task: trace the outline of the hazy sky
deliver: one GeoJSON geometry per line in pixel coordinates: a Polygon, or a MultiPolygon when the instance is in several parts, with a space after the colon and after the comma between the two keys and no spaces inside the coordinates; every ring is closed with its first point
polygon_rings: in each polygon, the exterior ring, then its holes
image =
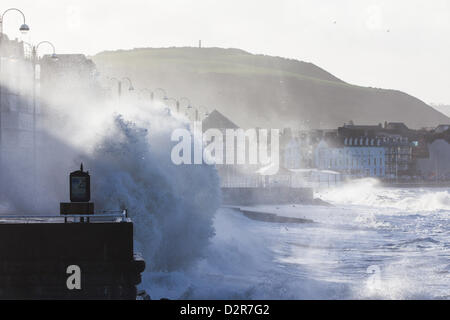
{"type": "MultiPolygon", "coordinates": [[[[230,47],[239,48],[252,52],[287,57],[311,62],[325,69],[345,81],[358,85],[398,89],[418,97],[427,102],[440,102],[450,104],[450,0],[240,0],[14,0],[1,0],[0,7],[1,12],[10,7],[17,7],[24,10],[32,30],[25,40],[35,42],[48,39],[55,44],[58,52],[94,54],[102,50],[141,47],[196,46],[201,38],[204,46],[230,47]]],[[[19,15],[13,13],[5,16],[5,33],[18,37],[17,26],[20,21],[19,15]]]]}

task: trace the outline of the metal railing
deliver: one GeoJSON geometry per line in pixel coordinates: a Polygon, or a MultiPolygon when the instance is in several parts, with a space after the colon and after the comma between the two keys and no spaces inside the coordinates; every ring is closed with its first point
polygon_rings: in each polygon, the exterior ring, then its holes
{"type": "Polygon", "coordinates": [[[38,222],[46,222],[63,220],[65,222],[71,221],[76,223],[78,219],[81,222],[90,222],[103,222],[107,221],[120,222],[127,222],[131,220],[128,217],[128,212],[126,209],[121,211],[104,211],[100,214],[86,215],[0,215],[0,223],[11,221],[9,222],[15,221],[23,223],[38,222]]]}

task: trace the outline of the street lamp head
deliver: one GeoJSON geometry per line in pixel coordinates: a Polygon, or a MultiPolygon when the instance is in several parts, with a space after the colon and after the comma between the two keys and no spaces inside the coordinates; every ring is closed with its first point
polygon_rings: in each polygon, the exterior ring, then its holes
{"type": "Polygon", "coordinates": [[[21,25],[19,29],[22,34],[26,34],[30,29],[28,25],[24,23],[24,24],[21,25]]]}
{"type": "Polygon", "coordinates": [[[0,15],[0,27],[3,22],[5,14],[6,14],[9,12],[15,11],[21,14],[23,19],[23,23],[20,27],[19,30],[23,33],[27,33],[30,29],[28,25],[26,23],[26,19],[24,13],[20,10],[16,8],[10,8],[6,10],[0,15]]]}

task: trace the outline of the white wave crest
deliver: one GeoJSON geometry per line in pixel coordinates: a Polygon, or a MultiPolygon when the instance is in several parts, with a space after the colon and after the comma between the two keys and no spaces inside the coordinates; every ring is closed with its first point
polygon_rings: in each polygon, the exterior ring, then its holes
{"type": "Polygon", "coordinates": [[[318,195],[323,199],[332,203],[336,204],[357,205],[384,208],[392,208],[404,211],[413,212],[428,212],[444,210],[450,210],[450,194],[448,189],[416,188],[415,189],[389,188],[381,187],[377,180],[373,179],[363,179],[351,182],[343,186],[323,191],[318,195]]]}

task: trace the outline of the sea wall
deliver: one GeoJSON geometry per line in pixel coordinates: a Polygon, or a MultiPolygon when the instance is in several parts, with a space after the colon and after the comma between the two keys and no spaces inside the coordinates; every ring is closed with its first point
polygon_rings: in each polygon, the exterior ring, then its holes
{"type": "Polygon", "coordinates": [[[135,258],[133,250],[133,226],[131,222],[111,223],[0,223],[0,300],[7,299],[29,300],[40,299],[119,299],[136,300],[137,286],[141,281],[141,274],[145,267],[145,262],[141,259],[135,258]],[[74,280],[70,276],[78,272],[79,287],[68,287],[74,280]]]}
{"type": "Polygon", "coordinates": [[[222,188],[222,194],[223,204],[228,205],[253,205],[276,204],[299,203],[304,203],[306,204],[313,203],[313,188],[298,188],[280,187],[270,188],[254,187],[254,188],[238,187],[234,188],[222,188]]]}

